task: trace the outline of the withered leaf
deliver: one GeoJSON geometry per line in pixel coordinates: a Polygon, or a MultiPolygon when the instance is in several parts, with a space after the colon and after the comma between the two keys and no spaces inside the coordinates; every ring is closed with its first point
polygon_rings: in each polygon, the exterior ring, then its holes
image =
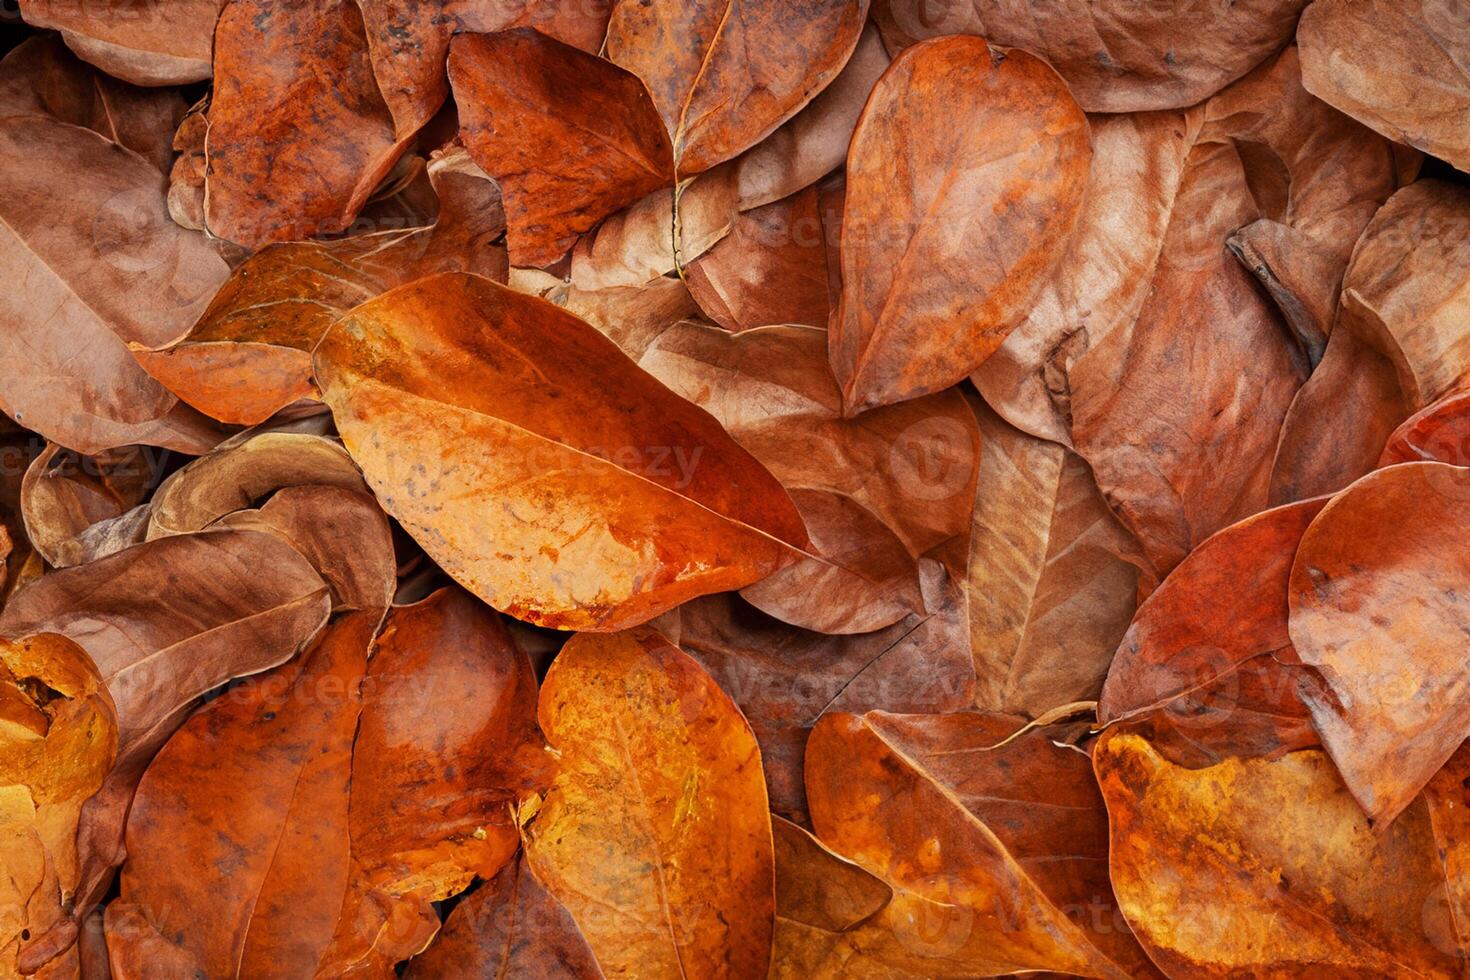
{"type": "Polygon", "coordinates": [[[409,137],[395,135],[394,120],[374,78],[361,11],[354,0],[231,0],[223,9],[214,36],[214,92],[208,114],[206,222],[212,233],[249,248],[345,230],[399,156],[409,137]]]}
{"type": "Polygon", "coordinates": [[[975,37],[951,37],[923,43],[902,53],[878,81],[854,133],[847,165],[847,193],[842,226],[842,297],[831,327],[831,359],[848,415],[943,389],[962,379],[994,351],[1024,315],[1076,221],[1081,206],[1091,152],[1087,122],[1062,81],[1045,63],[1024,51],[1002,51],[975,37]],[[933,277],[936,269],[946,270],[937,286],[933,277]]]}
{"type": "Polygon", "coordinates": [[[829,712],[816,726],[807,747],[806,776],[813,825],[820,841],[897,887],[944,906],[945,920],[926,922],[923,936],[908,936],[911,953],[934,958],[932,975],[982,975],[1041,969],[1113,979],[1136,975],[1147,961],[1115,909],[1107,872],[1107,818],[1085,752],[1055,744],[1044,728],[1018,732],[1019,720],[996,714],[900,715],[871,712],[861,716],[829,712]]]}
{"type": "Polygon", "coordinates": [[[431,158],[426,171],[439,201],[439,216],[430,227],[386,230],[334,240],[276,243],[249,258],[224,284],[186,338],[161,349],[133,349],[139,364],[187,403],[224,423],[255,425],[296,400],[318,397],[311,375],[311,351],[334,321],[350,308],[393,287],[432,273],[465,270],[505,281],[508,266],[504,248],[494,242],[506,229],[498,188],[461,148],[452,148],[431,158]]]}
{"type": "Polygon", "coordinates": [[[731,233],[694,261],[684,271],[691,293],[706,315],[727,329],[734,331],[772,324],[801,324],[825,329],[830,311],[827,276],[826,247],[816,187],[810,187],[792,196],[745,212],[736,218],[731,233]]]}
{"type": "Polygon", "coordinates": [[[605,636],[577,635],[565,647],[546,675],[538,710],[540,725],[560,759],[544,800],[523,830],[528,866],[547,890],[566,907],[608,977],[679,975],[740,978],[764,976],[769,965],[775,906],[771,828],[759,747],[739,709],[696,663],[651,630],[605,636]]]}
{"type": "Polygon", "coordinates": [[[975,676],[968,648],[964,596],[936,562],[921,562],[926,615],[912,614],[885,629],[859,635],[835,636],[800,629],[765,615],[733,595],[706,596],[687,603],[657,621],[656,626],[709,672],[742,710],[759,740],[772,810],[796,820],[806,818],[803,761],[808,733],[825,711],[939,713],[967,709],[975,702],[975,676]]]}
{"type": "Polygon", "coordinates": [[[1445,900],[1445,887],[1424,805],[1418,802],[1382,834],[1374,832],[1323,752],[1303,749],[1274,760],[1228,758],[1209,768],[1191,769],[1170,763],[1137,733],[1106,733],[1093,751],[1111,828],[1110,876],[1122,911],[1149,954],[1170,976],[1457,975],[1461,968],[1445,900]]]}
{"type": "Polygon", "coordinates": [[[1304,12],[1296,36],[1302,50],[1304,82],[1315,95],[1392,140],[1403,142],[1443,159],[1465,172],[1470,170],[1470,38],[1463,9],[1443,0],[1318,0],[1304,12]]]}
{"type": "Polygon", "coordinates": [[[1457,390],[1448,394],[1406,419],[1390,436],[1378,461],[1379,467],[1402,462],[1437,461],[1460,466],[1470,465],[1470,390],[1457,390]]]}
{"type": "Polygon", "coordinates": [[[72,947],[77,931],[71,907],[80,879],[77,831],[82,804],[101,786],[117,751],[117,730],[114,708],[106,686],[85,651],[61,635],[40,633],[0,641],[0,971],[11,977],[46,969],[45,977],[77,975],[77,956],[72,947]]]}
{"type": "Polygon", "coordinates": [[[1470,733],[1470,707],[1463,695],[1470,678],[1462,641],[1470,620],[1461,600],[1470,561],[1461,543],[1470,531],[1470,471],[1431,461],[1387,467],[1360,479],[1326,506],[1304,534],[1290,577],[1290,636],[1302,661],[1322,670],[1327,691],[1305,695],[1317,730],[1352,793],[1375,823],[1390,821],[1401,812],[1470,733]]]}
{"type": "Polygon", "coordinates": [[[315,351],[316,376],[346,445],[382,504],[447,572],[498,609],[542,625],[610,631],[639,623],[695,595],[745,586],[792,561],[807,539],[795,507],[775,479],[704,411],[687,403],[636,367],[610,340],[568,312],[480,277],[445,273],[401,287],[357,308],[333,327],[315,351]]]}
{"type": "Polygon", "coordinates": [[[918,558],[963,551],[980,452],[980,436],[968,406],[957,392],[944,392],[871,413],[856,421],[842,418],[841,396],[826,364],[826,333],[817,327],[773,326],[733,334],[692,322],[675,325],[655,340],[639,364],[674,390],[710,412],[740,444],[772,472],[790,492],[811,537],[811,557],[745,589],[744,597],[763,610],[793,624],[830,633],[868,632],[891,624],[920,609],[918,558]]]}
{"type": "Polygon", "coordinates": [[[164,458],[149,447],[127,447],[90,458],[51,444],[27,467],[20,489],[20,503],[28,538],[39,553],[54,567],[67,567],[93,560],[143,541],[149,507],[141,501],[152,488],[164,458]]]}
{"type": "Polygon", "coordinates": [[[216,20],[226,0],[172,0],[160,3],[135,3],[128,0],[22,0],[19,11],[26,22],[38,27],[58,30],[68,46],[78,55],[109,74],[138,85],[174,85],[208,79],[211,73],[211,46],[216,20]]]}
{"type": "Polygon", "coordinates": [[[944,34],[972,34],[1034,52],[1056,68],[1086,111],[1116,113],[1184,107],[1203,100],[1261,63],[1290,37],[1306,0],[1246,0],[1229,3],[1161,4],[1084,0],[1062,0],[1027,9],[1023,16],[1009,0],[954,0],[936,4],[918,0],[874,0],[874,17],[892,47],[899,47],[944,34]]]}
{"type": "Polygon", "coordinates": [[[505,867],[492,879],[455,906],[430,948],[412,960],[404,976],[410,980],[456,980],[467,975],[483,977],[523,977],[547,980],[599,980],[603,975],[594,955],[566,909],[536,881],[523,856],[505,867]]]}
{"type": "Polygon", "coordinates": [[[505,196],[510,260],[518,266],[544,267],[563,257],[576,238],[609,214],[674,181],[673,155],[669,140],[646,89],[638,77],[605,60],[526,29],[487,35],[459,35],[450,43],[449,74],[460,109],[461,137],[478,164],[497,179],[505,196]]]}
{"type": "Polygon", "coordinates": [[[530,269],[512,269],[510,277],[511,288],[537,296],[564,308],[585,320],[612,340],[631,358],[640,358],[652,341],[676,323],[700,313],[684,281],[676,277],[658,277],[643,285],[615,286],[593,290],[585,290],[540,270],[530,269]]]}
{"type": "Polygon", "coordinates": [[[975,664],[977,705],[984,709],[1034,717],[1063,704],[1096,699],[1114,653],[1134,611],[1143,561],[1138,545],[1108,509],[1085,461],[1064,447],[1020,432],[982,404],[976,406],[983,446],[972,517],[972,534],[966,582],[970,627],[969,644],[975,664]]]}
{"type": "Polygon", "coordinates": [[[680,176],[695,175],[731,158],[760,140],[797,112],[834,79],[853,51],[866,21],[868,0],[813,0],[796,9],[776,0],[651,0],[647,3],[614,5],[605,46],[610,59],[643,79],[670,134],[680,176]]]}
{"type": "Polygon", "coordinates": [[[163,343],[182,335],[229,272],[201,236],[174,225],[165,209],[165,176],[142,156],[92,131],[38,115],[16,115],[0,120],[0,176],[8,190],[0,201],[0,269],[7,281],[25,286],[6,290],[0,300],[0,360],[0,410],[51,440],[83,454],[139,443],[198,452],[217,442],[220,434],[144,373],[127,351],[128,342],[163,343]]]}

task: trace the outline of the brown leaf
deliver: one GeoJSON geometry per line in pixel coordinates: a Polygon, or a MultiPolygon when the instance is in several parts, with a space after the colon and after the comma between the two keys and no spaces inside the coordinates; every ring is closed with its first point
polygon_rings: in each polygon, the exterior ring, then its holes
{"type": "Polygon", "coordinates": [[[1086,463],[1065,447],[1020,433],[983,404],[975,406],[984,447],[972,514],[972,534],[966,590],[969,601],[970,641],[977,681],[976,704],[983,709],[1035,717],[1062,704],[1095,699],[1135,607],[1142,559],[1137,543],[1109,511],[1086,463]]]}
{"type": "Polygon", "coordinates": [[[498,0],[489,4],[480,0],[360,0],[375,77],[401,137],[410,136],[427,123],[439,109],[450,89],[444,66],[454,33],[485,33],[527,26],[546,36],[595,54],[604,40],[611,0],[498,0]]]}
{"type": "Polygon", "coordinates": [[[1453,976],[1462,971],[1445,905],[1445,886],[1424,806],[1417,803],[1382,834],[1371,828],[1322,751],[1296,751],[1274,760],[1228,758],[1207,769],[1188,769],[1171,764],[1135,733],[1106,733],[1093,752],[1111,827],[1111,879],[1123,913],[1152,958],[1171,976],[1453,976]]]}
{"type": "Polygon", "coordinates": [[[117,731],[114,708],[107,689],[85,651],[66,638],[47,632],[0,642],[0,856],[0,971],[11,977],[47,969],[43,976],[77,975],[77,956],[71,949],[76,930],[71,904],[81,873],[78,862],[77,827],[82,804],[101,786],[117,751],[117,731]]]}
{"type": "Polygon", "coordinates": [[[69,47],[81,57],[111,75],[138,85],[176,85],[208,79],[211,73],[211,46],[216,20],[225,0],[172,0],[166,3],[134,3],[129,0],[89,0],[83,4],[70,0],[22,0],[20,14],[33,26],[58,30],[69,47]]]}
{"type": "Polygon", "coordinates": [[[651,630],[608,636],[576,636],[567,644],[545,677],[538,713],[541,727],[560,760],[544,801],[523,830],[528,864],[539,881],[567,908],[607,976],[761,977],[768,969],[775,909],[771,830],[759,749],[739,709],[692,660],[651,630]]]}
{"type": "Polygon", "coordinates": [[[511,262],[519,266],[547,266],[562,258],[575,240],[609,214],[674,181],[672,148],[646,89],[638,77],[605,60],[525,29],[488,35],[459,35],[450,45],[449,74],[460,109],[461,137],[478,164],[498,180],[505,197],[511,262]]]}
{"type": "Polygon", "coordinates": [[[744,595],[759,608],[793,624],[830,633],[866,632],[888,626],[921,607],[917,559],[949,549],[963,553],[980,452],[980,436],[968,407],[957,392],[942,393],[853,420],[842,419],[840,395],[827,367],[825,332],[811,327],[773,326],[734,334],[694,323],[682,323],[658,337],[639,364],[677,392],[708,411],[789,490],[811,536],[811,557],[745,589],[744,595]]]}
{"type": "Polygon", "coordinates": [[[826,247],[816,187],[810,187],[792,196],[739,214],[729,234],[686,268],[685,273],[691,293],[705,313],[722,327],[734,331],[771,324],[798,324],[826,328],[830,308],[827,278],[826,247]]]}
{"type": "Polygon", "coordinates": [[[899,715],[871,712],[861,716],[830,712],[817,725],[807,746],[806,772],[813,824],[821,841],[897,887],[944,906],[945,916],[907,944],[915,956],[934,957],[931,975],[979,975],[1045,969],[1087,976],[1124,977],[1144,972],[1147,961],[1117,914],[1107,876],[1107,818],[1085,753],[1054,744],[1044,728],[1018,733],[1019,721],[995,714],[899,715]]]}
{"type": "Polygon", "coordinates": [[[163,459],[148,447],[128,447],[89,458],[53,444],[48,446],[27,468],[20,489],[20,502],[29,540],[50,565],[61,568],[85,563],[143,541],[149,509],[142,503],[157,477],[163,459]]]}
{"type": "Polygon", "coordinates": [[[1391,435],[1378,461],[1378,467],[1404,462],[1437,461],[1459,466],[1470,465],[1470,390],[1458,390],[1450,393],[1406,419],[1391,435]]]}
{"type": "Polygon", "coordinates": [[[0,115],[38,114],[86,128],[141,155],[161,171],[168,171],[172,162],[171,141],[188,105],[183,97],[174,89],[142,89],[119,81],[79,61],[53,34],[27,38],[0,61],[0,115]]]}
{"type": "Polygon", "coordinates": [[[327,588],[300,553],[273,536],[251,531],[216,531],[149,542],[87,564],[45,575],[11,598],[0,617],[0,635],[13,637],[48,631],[64,634],[87,650],[116,704],[120,737],[118,764],[82,816],[84,874],[76,905],[83,909],[121,857],[122,824],[135,783],[151,756],[185,718],[199,696],[233,678],[265,670],[286,660],[320,629],[330,610],[327,588]]]}
{"type": "Polygon", "coordinates": [[[1466,104],[1470,97],[1470,37],[1462,8],[1442,0],[1319,0],[1304,12],[1296,35],[1302,50],[1304,82],[1315,95],[1392,140],[1403,142],[1443,159],[1463,171],[1470,170],[1470,139],[1466,104]]]}
{"type": "Polygon", "coordinates": [[[319,397],[311,376],[311,351],[334,321],[354,306],[393,287],[441,271],[470,271],[503,281],[508,273],[504,248],[493,243],[505,230],[497,186],[470,160],[464,149],[454,148],[434,156],[427,169],[441,206],[437,220],[430,227],[382,231],[325,242],[291,242],[271,245],[241,265],[219,291],[187,337],[171,346],[155,350],[133,350],[140,364],[186,402],[214,418],[234,424],[255,425],[296,400],[319,397]]]}
{"type": "Polygon", "coordinates": [[[1176,762],[1200,766],[1216,764],[1225,755],[1267,756],[1317,744],[1308,713],[1297,692],[1305,671],[1291,643],[1288,625],[1288,588],[1292,564],[1303,534],[1328,500],[1321,497],[1264,511],[1211,536],[1192,552],[1140,606],[1112,661],[1096,712],[1102,724],[1139,720],[1152,726],[1154,747],[1176,762]]]}
{"type": "Polygon", "coordinates": [[[885,71],[862,114],[849,153],[842,241],[842,299],[832,324],[831,359],[848,415],[943,389],[962,379],[995,350],[1024,315],[1077,219],[1091,152],[1087,122],[1062,81],[1045,63],[1024,52],[995,50],[977,37],[937,39],[906,51],[885,71]],[[933,270],[947,270],[936,289],[933,270]]]}
{"type": "Polygon", "coordinates": [[[851,55],[867,18],[867,0],[816,0],[796,10],[774,0],[650,0],[649,4],[615,4],[605,46],[610,59],[643,79],[669,132],[680,175],[698,174],[754,145],[806,105],[833,80],[851,55]]]}
{"type": "Polygon", "coordinates": [[[1454,926],[1457,943],[1462,956],[1470,949],[1470,747],[1462,746],[1425,787],[1424,798],[1447,886],[1447,904],[1454,926]]]}
{"type": "Polygon", "coordinates": [[[0,410],[47,438],[86,455],[137,442],[199,453],[217,441],[220,434],[142,371],[127,351],[128,342],[160,344],[182,335],[227,274],[227,268],[200,236],[174,225],[165,209],[165,176],[143,157],[91,131],[38,115],[17,115],[0,120],[0,178],[8,189],[0,203],[0,275],[26,287],[6,290],[0,301],[0,357],[7,366],[0,378],[0,410]]]}
{"type": "Polygon", "coordinates": [[[120,980],[149,976],[154,964],[168,964],[176,975],[199,973],[210,976],[311,975],[332,932],[349,874],[348,818],[353,738],[361,707],[359,687],[380,612],[364,612],[339,620],[301,657],[214,700],[191,718],[160,752],[139,786],[126,827],[129,859],[123,870],[121,896],[107,907],[107,936],[112,972],[120,980]],[[206,865],[220,868],[220,875],[197,874],[206,865]]]}
{"type": "Polygon", "coordinates": [[[362,475],[339,441],[333,438],[291,431],[268,431],[255,434],[247,432],[233,438],[169,476],[152,496],[146,539],[150,540],[202,530],[229,513],[249,508],[283,487],[321,485],[368,492],[362,475]]]}
{"type": "Polygon", "coordinates": [[[454,980],[467,976],[490,977],[522,977],[534,980],[598,980],[603,976],[594,956],[566,909],[536,881],[523,855],[454,907],[432,946],[411,961],[405,975],[408,980],[454,980]]]}
{"type": "Polygon", "coordinates": [[[706,596],[687,603],[657,621],[657,627],[699,662],[738,704],[759,739],[772,809],[792,819],[804,821],[807,807],[803,778],[803,760],[808,734],[826,710],[860,713],[871,710],[923,713],[957,711],[973,706],[975,698],[974,670],[967,648],[967,622],[962,594],[935,562],[923,562],[926,614],[911,614],[890,627],[863,635],[835,636],[802,630],[765,615],[733,595],[706,596]]]}
{"type": "Polygon", "coordinates": [[[1470,679],[1463,638],[1470,621],[1459,599],[1470,581],[1470,563],[1460,542],[1470,530],[1470,470],[1429,462],[1391,466],[1362,478],[1328,504],[1304,535],[1290,578],[1290,628],[1292,640],[1303,662],[1321,668],[1327,691],[1306,698],[1317,730],[1348,786],[1374,823],[1393,821],[1470,733],[1470,705],[1462,695],[1470,679]]]}
{"type": "Polygon", "coordinates": [[[639,369],[593,327],[554,306],[476,276],[445,274],[403,286],[359,307],[333,327],[315,351],[316,375],[345,443],[383,505],[447,572],[498,609],[540,625],[608,631],[634,625],[698,594],[742,587],[789,563],[807,540],[796,509],[775,480],[704,412],[682,400],[639,369]]]}
{"type": "Polygon", "coordinates": [[[221,518],[211,526],[257,530],[276,534],[307,558],[332,591],[334,611],[387,608],[392,603],[397,585],[395,554],[389,520],[369,494],[337,485],[286,486],[273,494],[260,509],[238,510],[221,518]]]}
{"type": "Polygon", "coordinates": [[[374,78],[361,12],[353,0],[230,0],[223,9],[215,33],[213,99],[208,113],[206,221],[213,234],[253,249],[266,244],[345,230],[399,156],[409,137],[395,135],[394,121],[374,78]]]}
{"type": "Polygon", "coordinates": [[[613,341],[631,358],[639,359],[655,339],[677,322],[698,315],[700,311],[683,280],[673,277],[658,277],[641,286],[616,286],[595,290],[585,290],[540,270],[530,269],[512,269],[509,282],[510,288],[545,299],[585,320],[613,341]]]}
{"type": "Polygon", "coordinates": [[[1018,16],[1010,0],[963,0],[934,4],[916,0],[876,0],[873,16],[894,48],[945,34],[971,34],[1032,51],[1053,65],[1069,85],[1080,104],[1089,111],[1113,113],[1184,107],[1203,100],[1255,67],[1288,40],[1306,0],[1245,0],[1228,4],[1207,3],[1182,5],[1130,4],[1100,6],[1087,0],[1060,0],[1018,16]]]}

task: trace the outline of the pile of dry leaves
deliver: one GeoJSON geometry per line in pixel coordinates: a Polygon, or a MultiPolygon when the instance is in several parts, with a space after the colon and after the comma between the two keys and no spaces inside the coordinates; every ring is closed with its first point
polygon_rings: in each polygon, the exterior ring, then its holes
{"type": "Polygon", "coordinates": [[[1470,11],[1463,0],[607,0],[603,0],[21,0],[0,75],[0,501],[7,553],[0,638],[0,977],[230,978],[335,977],[926,978],[1049,972],[1090,977],[1454,977],[1470,972],[1470,245],[1470,11]]]}

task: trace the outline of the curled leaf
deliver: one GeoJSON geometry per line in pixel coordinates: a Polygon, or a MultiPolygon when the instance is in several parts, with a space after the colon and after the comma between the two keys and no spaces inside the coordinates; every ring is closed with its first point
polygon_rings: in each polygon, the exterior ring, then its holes
{"type": "Polygon", "coordinates": [[[800,518],[781,486],[712,419],[641,371],[596,330],[557,307],[472,275],[440,275],[403,286],[359,307],[332,328],[315,352],[316,375],[346,445],[382,504],[447,572],[495,607],[525,620],[561,628],[612,630],[636,624],[696,595],[744,586],[787,564],[807,541],[800,518]]]}
{"type": "Polygon", "coordinates": [[[1462,390],[1452,392],[1406,419],[1391,435],[1378,461],[1379,468],[1401,462],[1438,461],[1460,466],[1470,465],[1470,391],[1462,390]]]}
{"type": "Polygon", "coordinates": [[[560,762],[542,804],[524,831],[527,862],[539,881],[567,908],[607,977],[682,975],[706,977],[759,977],[768,969],[775,908],[771,828],[758,744],[738,708],[696,663],[655,633],[643,632],[573,637],[550,668],[541,691],[538,719],[560,762]]]}
{"type": "Polygon", "coordinates": [[[148,447],[127,447],[90,458],[51,444],[28,466],[20,487],[20,501],[29,540],[50,565],[59,568],[82,564],[140,542],[147,523],[148,508],[142,501],[158,476],[165,458],[148,447]]]}
{"type": "Polygon", "coordinates": [[[957,37],[930,41],[905,51],[880,78],[858,124],[849,152],[842,240],[842,296],[831,330],[831,359],[848,415],[943,389],[963,378],[990,355],[1021,320],[1078,218],[1091,151],[1087,122],[1058,76],[1045,63],[1025,52],[996,50],[979,38],[957,37]],[[933,269],[949,270],[936,287],[933,269]]]}
{"type": "Polygon", "coordinates": [[[69,47],[79,56],[113,76],[138,85],[175,85],[209,79],[211,71],[211,47],[216,19],[226,0],[173,0],[167,3],[134,4],[124,0],[92,0],[83,4],[67,0],[24,0],[19,9],[26,22],[38,27],[58,30],[69,47]]]}

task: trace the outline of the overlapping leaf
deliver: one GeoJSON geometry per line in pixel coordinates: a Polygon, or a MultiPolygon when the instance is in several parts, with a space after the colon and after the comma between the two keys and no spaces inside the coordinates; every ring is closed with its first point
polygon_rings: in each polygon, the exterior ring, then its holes
{"type": "Polygon", "coordinates": [[[19,9],[26,22],[36,26],[58,30],[74,53],[114,76],[139,85],[171,85],[209,79],[211,72],[211,47],[216,19],[226,0],[173,0],[167,3],[134,4],[124,0],[99,0],[82,4],[65,0],[24,0],[19,9]]]}

